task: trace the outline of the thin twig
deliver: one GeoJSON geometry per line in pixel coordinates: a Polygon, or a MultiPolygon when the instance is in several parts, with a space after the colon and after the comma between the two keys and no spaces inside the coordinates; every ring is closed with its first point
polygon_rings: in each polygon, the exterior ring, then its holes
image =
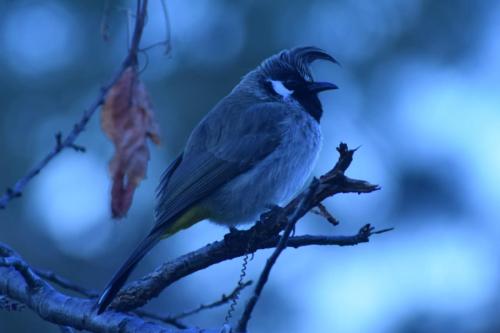
{"type": "Polygon", "coordinates": [[[136,12],[135,21],[134,31],[132,37],[128,57],[129,65],[137,65],[138,61],[137,56],[140,49],[139,45],[142,37],[143,31],[145,25],[147,14],[147,10],[148,0],[137,0],[137,8],[136,12]]]}
{"type": "Polygon", "coordinates": [[[130,49],[131,38],[132,32],[131,34],[132,18],[132,12],[129,7],[125,9],[127,27],[126,32],[127,30],[127,49],[130,49]]]}
{"type": "Polygon", "coordinates": [[[9,257],[0,257],[0,267],[12,267],[16,269],[23,277],[27,284],[30,288],[35,289],[40,287],[40,280],[27,264],[23,261],[16,257],[13,256],[9,257]]]}
{"type": "Polygon", "coordinates": [[[89,298],[96,298],[99,294],[98,292],[84,288],[69,280],[68,279],[58,275],[51,271],[33,268],[33,271],[39,276],[45,280],[49,281],[62,287],[65,289],[73,291],[82,295],[89,298]]]}
{"type": "Polygon", "coordinates": [[[250,280],[238,285],[232,292],[227,295],[223,294],[220,299],[214,302],[207,304],[203,304],[193,309],[185,311],[176,315],[172,315],[164,316],[159,315],[142,310],[133,311],[137,314],[141,316],[153,319],[172,325],[177,328],[184,329],[189,327],[180,320],[182,319],[191,316],[200,312],[206,310],[218,307],[227,303],[232,300],[245,288],[251,285],[252,281],[250,280]]]}
{"type": "Polygon", "coordinates": [[[208,304],[202,304],[198,307],[194,309],[172,316],[173,319],[181,319],[198,313],[204,310],[215,308],[225,304],[234,299],[244,289],[252,284],[252,280],[250,280],[237,285],[231,293],[227,295],[223,294],[220,299],[212,303],[208,304]]]}
{"type": "Polygon", "coordinates": [[[302,201],[296,208],[294,213],[288,221],[285,229],[275,249],[272,254],[268,259],[258,281],[253,294],[248,301],[240,320],[237,325],[236,332],[246,332],[247,330],[248,322],[265,285],[267,282],[272,268],[280,255],[287,246],[288,241],[291,234],[294,229],[297,222],[304,213],[303,211],[308,210],[307,206],[312,200],[316,189],[319,184],[319,181],[315,179],[310,187],[303,197],[302,201]]]}
{"type": "Polygon", "coordinates": [[[166,35],[164,43],[165,43],[165,54],[169,54],[170,53],[172,48],[171,43],[171,27],[170,22],[169,15],[166,3],[166,0],[161,0],[161,4],[162,6],[165,24],[165,33],[166,35]]]}
{"type": "Polygon", "coordinates": [[[171,31],[170,21],[168,11],[166,4],[166,0],[161,0],[162,9],[164,17],[165,25],[165,39],[161,41],[153,43],[149,45],[142,48],[141,47],[141,51],[147,51],[156,47],[161,46],[165,46],[164,54],[167,55],[171,52],[172,48],[171,31]]]}
{"type": "MultiPolygon", "coordinates": [[[[49,281],[62,287],[65,289],[73,291],[78,293],[86,297],[91,298],[96,298],[99,294],[98,292],[84,288],[71,281],[66,278],[60,276],[51,271],[33,268],[33,271],[39,276],[45,280],[49,281]]],[[[161,316],[141,310],[133,311],[140,316],[158,320],[171,325],[175,327],[180,329],[184,329],[188,327],[179,320],[184,312],[180,315],[174,316],[161,316]]]]}
{"type": "MultiPolygon", "coordinates": [[[[56,149],[62,150],[64,147],[62,134],[61,132],[57,132],[55,136],[56,142],[56,149]]],[[[82,152],[82,153],[86,152],[86,148],[82,146],[73,143],[69,143],[67,146],[67,148],[71,148],[75,150],[77,152],[82,152]]]]}
{"type": "Polygon", "coordinates": [[[315,214],[323,217],[330,223],[335,226],[339,224],[339,222],[336,218],[331,215],[327,209],[322,203],[318,203],[317,206],[318,209],[312,209],[311,212],[315,214]]]}
{"type": "Polygon", "coordinates": [[[5,192],[0,198],[0,209],[4,209],[10,201],[21,196],[27,184],[45,168],[51,160],[55,158],[60,152],[67,148],[74,149],[78,151],[84,151],[84,148],[75,144],[76,139],[85,129],[89,121],[96,111],[104,102],[107,93],[128,67],[137,65],[137,54],[139,51],[139,46],[144,27],[148,0],[138,1],[138,6],[133,36],[130,49],[117,74],[113,77],[109,83],[102,88],[98,96],[84,112],[80,120],[74,125],[72,130],[63,138],[61,133],[56,134],[56,145],[44,158],[33,167],[11,187],[7,188],[5,192]]]}
{"type": "Polygon", "coordinates": [[[110,4],[110,0],[104,0],[104,6],[101,18],[100,27],[100,32],[102,37],[105,42],[107,42],[110,40],[109,29],[109,18],[110,4]]]}
{"type": "Polygon", "coordinates": [[[318,245],[327,245],[348,246],[352,246],[368,242],[371,236],[377,234],[388,232],[394,230],[394,228],[389,228],[380,230],[376,230],[368,224],[360,229],[356,235],[352,236],[328,236],[306,235],[297,236],[289,238],[287,245],[289,247],[298,248],[303,246],[318,245]]]}

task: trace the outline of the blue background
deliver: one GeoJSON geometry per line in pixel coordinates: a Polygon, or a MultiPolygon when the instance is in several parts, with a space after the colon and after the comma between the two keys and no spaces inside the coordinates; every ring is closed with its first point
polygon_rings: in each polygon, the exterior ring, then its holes
{"type": "MultiPolygon", "coordinates": [[[[342,63],[341,67],[319,62],[312,66],[316,79],[336,82],[340,90],[322,94],[324,146],[314,174],[318,176],[330,169],[337,157],[335,148],[341,140],[353,147],[361,145],[347,174],[382,185],[382,191],[366,195],[342,195],[326,201],[327,206],[342,224],[334,228],[315,215],[308,215],[298,226],[297,233],[344,235],[354,233],[366,222],[381,228],[396,227],[393,232],[373,237],[370,243],[352,247],[314,247],[286,250],[274,269],[249,327],[255,332],[500,332],[499,306],[500,166],[500,4],[496,1],[395,1],[226,1],[168,0],[173,51],[166,57],[161,46],[141,55],[144,81],[153,99],[163,145],[153,148],[147,179],[140,185],[127,219],[117,222],[110,219],[108,162],[114,150],[101,130],[97,113],[76,142],[88,148],[85,154],[67,150],[57,157],[27,188],[22,198],[11,203],[0,215],[0,240],[13,246],[34,266],[51,270],[99,291],[151,226],[155,187],[163,170],[177,154],[198,120],[248,72],[265,58],[285,48],[311,44],[327,50],[342,63]]],[[[53,147],[56,131],[67,132],[119,66],[127,50],[127,10],[134,7],[127,2],[111,1],[109,42],[103,42],[99,31],[104,4],[99,1],[4,1],[0,1],[0,189],[9,186],[53,147]]],[[[146,307],[162,314],[176,313],[216,299],[236,286],[242,259],[235,259],[199,272],[169,287],[146,307]]],[[[158,245],[132,275],[137,278],[163,262],[224,236],[225,228],[204,222],[158,245]]],[[[26,310],[14,313],[0,312],[0,332],[59,332],[58,328],[26,310]]],[[[151,1],[142,47],[165,39],[165,25],[159,1],[151,1]]],[[[191,318],[188,322],[205,328],[222,326],[227,305],[191,318]]],[[[250,265],[248,278],[256,279],[270,251],[259,251],[250,265]]],[[[247,300],[249,289],[241,297],[247,300]]]]}

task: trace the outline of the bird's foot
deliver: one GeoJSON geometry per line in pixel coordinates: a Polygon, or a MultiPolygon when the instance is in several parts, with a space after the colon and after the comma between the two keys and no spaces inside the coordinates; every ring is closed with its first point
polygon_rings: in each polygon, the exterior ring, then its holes
{"type": "Polygon", "coordinates": [[[269,204],[265,207],[270,210],[263,212],[260,216],[260,222],[264,222],[264,221],[274,217],[277,216],[283,212],[284,208],[278,205],[273,204],[269,204]]]}
{"type": "Polygon", "coordinates": [[[229,232],[230,234],[234,234],[238,232],[239,232],[239,228],[238,230],[235,226],[229,226],[229,232]]]}
{"type": "Polygon", "coordinates": [[[229,232],[223,236],[226,241],[238,239],[241,235],[244,232],[234,227],[236,226],[228,226],[229,232]]]}

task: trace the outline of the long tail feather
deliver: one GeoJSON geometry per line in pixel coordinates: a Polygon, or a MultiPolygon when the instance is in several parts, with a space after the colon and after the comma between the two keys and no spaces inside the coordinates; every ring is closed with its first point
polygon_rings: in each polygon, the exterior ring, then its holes
{"type": "Polygon", "coordinates": [[[105,311],[107,307],[111,304],[116,295],[123,286],[134,269],[139,262],[160,240],[171,236],[179,231],[189,227],[202,220],[206,217],[206,211],[195,206],[188,210],[179,217],[175,216],[171,217],[165,221],[155,226],[149,235],[142,241],[115,275],[104,290],[97,303],[97,313],[100,314],[105,311]]]}
{"type": "Polygon", "coordinates": [[[152,233],[141,242],[131,255],[114,276],[105,289],[97,302],[97,313],[100,314],[106,310],[106,309],[111,303],[118,292],[125,283],[132,272],[140,260],[157,244],[160,239],[160,235],[157,233],[152,233]]]}

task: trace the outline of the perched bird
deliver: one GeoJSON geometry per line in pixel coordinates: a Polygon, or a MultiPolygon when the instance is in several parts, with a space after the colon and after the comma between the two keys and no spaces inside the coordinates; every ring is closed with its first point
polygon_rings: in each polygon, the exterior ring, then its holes
{"type": "Polygon", "coordinates": [[[337,63],[334,58],[321,49],[313,47],[300,47],[289,50],[285,50],[265,60],[256,68],[243,77],[240,83],[209,112],[193,130],[183,151],[170,165],[164,173],[158,188],[154,227],[114,276],[97,302],[98,313],[102,313],[112,301],[134,268],[147,252],[161,240],[204,219],[229,226],[256,220],[260,214],[270,207],[283,204],[302,188],[311,173],[320,149],[322,138],[319,124],[323,111],[317,93],[327,90],[338,89],[336,85],[326,82],[314,82],[309,67],[312,62],[319,59],[337,63]]]}

